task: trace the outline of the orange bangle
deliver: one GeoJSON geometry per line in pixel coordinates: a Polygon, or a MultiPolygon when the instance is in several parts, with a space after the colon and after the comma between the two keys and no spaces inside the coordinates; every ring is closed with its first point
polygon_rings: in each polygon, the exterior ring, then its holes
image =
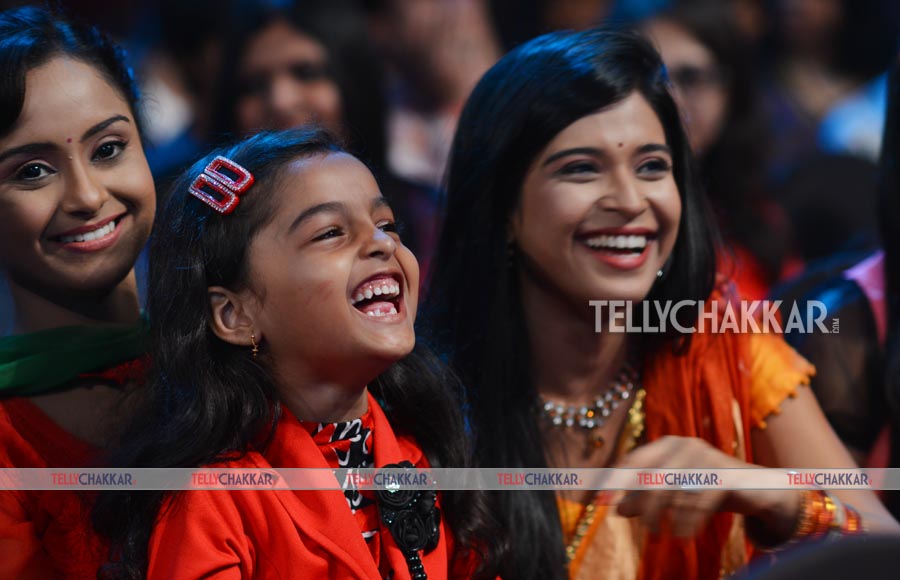
{"type": "Polygon", "coordinates": [[[791,541],[822,537],[831,532],[836,532],[844,534],[851,534],[863,531],[861,517],[853,508],[842,503],[822,490],[809,490],[804,492],[801,506],[801,512],[796,529],[791,537],[791,541]]]}

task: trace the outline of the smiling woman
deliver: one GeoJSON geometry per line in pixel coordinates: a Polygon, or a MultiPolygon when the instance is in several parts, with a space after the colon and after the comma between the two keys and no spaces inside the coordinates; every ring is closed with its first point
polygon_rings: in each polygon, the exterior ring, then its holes
{"type": "MultiPolygon", "coordinates": [[[[704,301],[736,300],[725,280],[716,278],[713,223],[694,176],[690,150],[660,57],[645,38],[633,31],[592,30],[579,33],[552,33],[530,41],[503,57],[480,81],[463,109],[453,146],[447,182],[447,210],[429,294],[432,333],[466,384],[478,464],[491,468],[741,468],[755,463],[781,467],[847,468],[855,466],[804,386],[815,369],[775,335],[712,332],[680,335],[674,330],[652,336],[598,329],[591,301],[627,301],[650,318],[661,314],[643,306],[680,303],[677,319],[683,327],[717,314],[680,307],[704,301]]],[[[872,492],[848,490],[827,495],[780,491],[702,489],[694,492],[635,491],[613,496],[583,490],[499,492],[490,502],[509,537],[510,552],[498,562],[502,577],[520,579],[717,579],[732,573],[749,559],[746,537],[763,546],[825,534],[858,531],[859,515],[841,501],[858,507],[869,530],[898,529],[872,492]],[[816,531],[797,522],[830,522],[816,531]],[[825,505],[840,515],[836,521],[825,516],[825,505]]]]}
{"type": "MultiPolygon", "coordinates": [[[[0,340],[0,467],[55,468],[97,466],[124,412],[125,388],[142,375],[143,330],[133,266],[149,235],[155,208],[155,191],[142,148],[135,108],[137,93],[120,51],[97,31],[72,24],[39,9],[25,8],[0,14],[0,200],[0,266],[15,304],[14,335],[0,340]]],[[[40,578],[54,575],[69,578],[94,578],[106,549],[89,527],[87,502],[71,491],[39,492],[18,490],[0,492],[0,578],[40,578]]]]}

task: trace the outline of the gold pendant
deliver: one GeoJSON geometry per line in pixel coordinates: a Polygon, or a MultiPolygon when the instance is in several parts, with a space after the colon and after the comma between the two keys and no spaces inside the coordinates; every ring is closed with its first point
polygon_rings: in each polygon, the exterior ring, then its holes
{"type": "Polygon", "coordinates": [[[602,448],[605,444],[605,440],[601,434],[595,434],[591,433],[591,439],[592,443],[595,450],[602,448]]]}

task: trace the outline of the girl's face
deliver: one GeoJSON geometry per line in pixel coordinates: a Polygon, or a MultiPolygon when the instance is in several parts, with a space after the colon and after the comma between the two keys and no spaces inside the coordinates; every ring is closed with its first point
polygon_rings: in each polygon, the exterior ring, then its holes
{"type": "Polygon", "coordinates": [[[45,295],[106,293],[124,279],[131,270],[150,233],[155,209],[155,191],[131,108],[119,92],[92,66],[70,58],[58,57],[27,72],[24,106],[12,131],[0,139],[0,264],[14,284],[45,295]]]}
{"type": "Polygon", "coordinates": [[[239,65],[238,79],[240,96],[237,103],[236,117],[239,131],[245,133],[261,130],[278,130],[296,127],[305,123],[316,122],[335,132],[339,131],[341,120],[341,98],[339,90],[329,71],[328,56],[324,47],[314,39],[297,31],[285,21],[276,21],[263,30],[249,42],[239,65]]]}
{"type": "MultiPolygon", "coordinates": [[[[283,361],[303,361],[303,375],[321,378],[338,375],[348,366],[360,368],[383,367],[409,353],[415,345],[414,324],[419,286],[419,269],[414,255],[400,242],[392,212],[368,168],[346,153],[299,159],[285,169],[276,192],[278,207],[274,219],[255,236],[250,251],[250,281],[255,299],[251,308],[255,333],[262,336],[278,368],[283,361]]],[[[253,195],[252,187],[245,195],[253,195]]]]}
{"type": "Polygon", "coordinates": [[[585,116],[561,131],[538,155],[526,174],[519,203],[511,222],[511,234],[518,249],[523,285],[541,288],[559,296],[580,310],[588,309],[589,300],[642,300],[648,293],[675,244],[681,212],[681,199],[673,176],[671,155],[660,120],[642,95],[634,93],[622,101],[600,112],[585,116]]]}
{"type": "Polygon", "coordinates": [[[671,79],[673,88],[672,93],[682,114],[692,149],[701,155],[717,141],[724,125],[728,106],[728,92],[716,59],[712,52],[680,25],[667,20],[655,20],[648,25],[647,31],[658,47],[671,79]]]}

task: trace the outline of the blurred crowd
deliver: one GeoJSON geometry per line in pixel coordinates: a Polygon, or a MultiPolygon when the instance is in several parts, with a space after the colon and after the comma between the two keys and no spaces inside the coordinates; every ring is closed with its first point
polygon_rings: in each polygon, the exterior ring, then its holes
{"type": "MultiPolygon", "coordinates": [[[[378,172],[383,187],[406,225],[405,238],[426,268],[434,245],[439,190],[457,117],[476,80],[506,51],[537,35],[554,29],[582,29],[598,25],[636,25],[650,35],[662,54],[728,248],[721,260],[747,298],[763,298],[776,283],[800,272],[806,264],[840,252],[863,252],[877,248],[875,188],[887,90],[886,71],[896,59],[900,6],[889,0],[592,0],[139,0],[127,3],[104,0],[72,0],[60,3],[74,14],[109,31],[125,46],[141,87],[148,158],[159,189],[208,147],[261,129],[284,128],[315,121],[335,131],[378,172]]],[[[23,3],[3,2],[5,8],[23,3]]]]}

